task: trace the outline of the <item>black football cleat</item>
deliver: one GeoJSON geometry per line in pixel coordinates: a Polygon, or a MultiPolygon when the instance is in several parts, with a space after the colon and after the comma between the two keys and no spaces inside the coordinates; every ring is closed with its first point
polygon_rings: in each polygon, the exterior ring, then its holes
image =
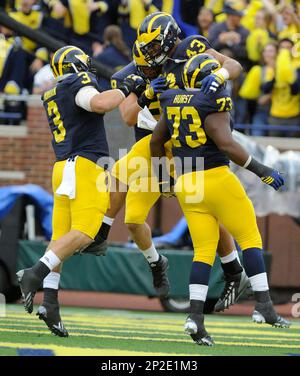
{"type": "Polygon", "coordinates": [[[204,315],[202,314],[191,313],[187,318],[184,326],[184,330],[186,334],[190,335],[194,342],[199,345],[209,346],[213,346],[214,345],[214,341],[213,340],[207,332],[204,326],[204,315]]]}
{"type": "Polygon", "coordinates": [[[100,236],[98,234],[95,238],[95,240],[88,246],[78,253],[80,255],[87,254],[91,254],[97,256],[105,256],[107,251],[108,245],[107,241],[100,236]]]}
{"type": "Polygon", "coordinates": [[[33,300],[36,293],[41,284],[40,280],[31,269],[24,269],[22,270],[21,270],[16,273],[19,284],[21,291],[23,304],[26,311],[27,312],[31,314],[33,310],[33,300]]]}
{"type": "Polygon", "coordinates": [[[59,306],[55,304],[44,304],[39,307],[37,312],[36,314],[39,318],[39,319],[44,321],[48,327],[51,332],[55,335],[61,337],[67,337],[69,336],[68,332],[65,328],[60,316],[59,310],[59,306]]]}
{"type": "Polygon", "coordinates": [[[157,262],[153,262],[149,264],[151,272],[152,272],[153,280],[153,285],[159,297],[165,297],[168,295],[170,288],[170,284],[168,279],[167,272],[169,265],[168,260],[165,256],[161,255],[160,255],[159,259],[157,262]]]}
{"type": "Polygon", "coordinates": [[[256,303],[255,309],[253,313],[252,318],[253,322],[261,324],[262,323],[266,323],[272,326],[277,327],[284,328],[288,328],[291,326],[291,322],[290,322],[277,314],[275,310],[272,302],[270,301],[271,302],[261,303],[256,303]]]}
{"type": "Polygon", "coordinates": [[[246,274],[244,270],[240,273],[232,274],[225,273],[225,286],[223,291],[220,297],[215,305],[214,310],[215,312],[219,312],[223,311],[228,308],[232,305],[236,303],[239,299],[247,290],[249,291],[251,287],[249,279],[246,274]]]}

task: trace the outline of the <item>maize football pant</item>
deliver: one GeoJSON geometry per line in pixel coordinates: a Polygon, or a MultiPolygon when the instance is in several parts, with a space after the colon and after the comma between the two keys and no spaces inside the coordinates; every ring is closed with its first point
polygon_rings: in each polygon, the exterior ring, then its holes
{"type": "Polygon", "coordinates": [[[262,243],[256,220],[254,208],[243,187],[236,175],[232,173],[226,165],[208,170],[192,172],[179,177],[175,186],[175,191],[180,204],[187,221],[193,243],[194,251],[194,261],[202,262],[212,265],[214,261],[219,237],[219,223],[223,224],[235,239],[243,251],[248,248],[262,248],[262,243]]]}

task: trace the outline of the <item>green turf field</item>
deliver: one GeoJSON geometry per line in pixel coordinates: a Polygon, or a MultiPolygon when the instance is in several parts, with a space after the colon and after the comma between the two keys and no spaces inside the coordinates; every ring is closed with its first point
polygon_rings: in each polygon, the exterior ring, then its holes
{"type": "Polygon", "coordinates": [[[249,317],[232,317],[220,315],[208,315],[206,319],[206,328],[213,337],[216,343],[214,347],[205,347],[194,344],[188,336],[183,333],[183,325],[186,316],[181,314],[138,312],[115,310],[108,310],[73,308],[62,308],[64,322],[70,334],[70,338],[59,338],[52,335],[41,321],[34,316],[25,313],[22,306],[8,305],[6,318],[0,318],[0,355],[135,355],[277,355],[300,354],[300,322],[294,319],[292,329],[278,329],[263,325],[258,325],[251,322],[249,317]]]}

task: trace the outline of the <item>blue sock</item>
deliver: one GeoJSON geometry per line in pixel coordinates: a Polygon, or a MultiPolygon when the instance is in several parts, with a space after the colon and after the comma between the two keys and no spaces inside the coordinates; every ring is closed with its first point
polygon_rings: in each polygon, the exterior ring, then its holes
{"type": "Polygon", "coordinates": [[[203,309],[207,294],[208,288],[209,279],[211,268],[211,266],[205,263],[201,262],[193,262],[192,265],[190,276],[189,290],[190,294],[190,313],[203,314],[203,309]]]}
{"type": "Polygon", "coordinates": [[[258,248],[248,248],[242,252],[243,256],[243,262],[245,271],[248,277],[251,277],[258,274],[265,273],[265,266],[263,256],[262,249],[258,248]]]}
{"type": "Polygon", "coordinates": [[[190,284],[208,285],[211,268],[212,267],[208,264],[201,262],[193,262],[190,274],[190,284]]]}

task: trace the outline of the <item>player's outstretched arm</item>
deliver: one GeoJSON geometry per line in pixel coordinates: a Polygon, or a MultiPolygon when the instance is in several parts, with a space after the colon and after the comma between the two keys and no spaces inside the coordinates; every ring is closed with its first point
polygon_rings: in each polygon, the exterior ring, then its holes
{"type": "Polygon", "coordinates": [[[139,86],[138,91],[133,94],[133,93],[125,100],[121,103],[119,107],[123,121],[129,126],[134,126],[137,122],[139,112],[146,106],[148,107],[157,95],[167,89],[168,85],[165,77],[159,76],[151,81],[148,87],[143,90],[139,92],[139,87],[143,87],[136,81],[139,86]]]}
{"type": "Polygon", "coordinates": [[[230,115],[226,111],[221,113],[214,113],[207,116],[204,123],[205,130],[208,136],[214,141],[218,148],[226,154],[230,160],[242,167],[246,168],[257,175],[265,183],[272,186],[276,190],[277,190],[284,185],[284,180],[278,171],[262,164],[256,160],[250,155],[247,152],[240,144],[233,139],[230,126],[230,115]]]}
{"type": "Polygon", "coordinates": [[[85,87],[80,90],[79,91],[76,96],[75,99],[76,104],[81,107],[90,112],[103,113],[108,112],[118,107],[123,100],[130,95],[130,93],[134,90],[135,84],[134,80],[128,76],[119,86],[118,89],[114,89],[110,90],[100,93],[94,88],[90,86],[85,87]]]}
{"type": "Polygon", "coordinates": [[[223,84],[226,80],[238,78],[242,71],[242,67],[239,62],[220,53],[213,49],[208,49],[206,52],[214,57],[222,64],[222,68],[209,75],[205,77],[202,81],[201,91],[207,94],[211,92],[215,92],[219,86],[223,84]]]}
{"type": "Polygon", "coordinates": [[[121,114],[122,120],[130,127],[136,125],[137,121],[138,115],[141,109],[137,102],[138,97],[141,95],[146,88],[146,84],[143,78],[134,74],[127,76],[131,78],[135,81],[135,86],[130,95],[119,105],[119,109],[121,114]]]}
{"type": "Polygon", "coordinates": [[[115,108],[119,106],[122,101],[126,98],[124,94],[118,89],[113,89],[100,93],[99,93],[93,96],[90,101],[90,107],[92,112],[101,113],[103,113],[111,111],[115,108]]]}
{"type": "Polygon", "coordinates": [[[213,49],[208,49],[206,52],[211,55],[215,57],[220,63],[221,64],[223,69],[225,69],[228,73],[228,77],[225,77],[225,80],[238,78],[243,70],[243,69],[240,63],[236,60],[220,53],[213,49]]]}
{"type": "Polygon", "coordinates": [[[132,93],[119,105],[119,108],[121,115],[123,121],[130,127],[134,126],[137,122],[138,114],[141,110],[141,109],[137,102],[137,98],[136,94],[132,93]]]}

